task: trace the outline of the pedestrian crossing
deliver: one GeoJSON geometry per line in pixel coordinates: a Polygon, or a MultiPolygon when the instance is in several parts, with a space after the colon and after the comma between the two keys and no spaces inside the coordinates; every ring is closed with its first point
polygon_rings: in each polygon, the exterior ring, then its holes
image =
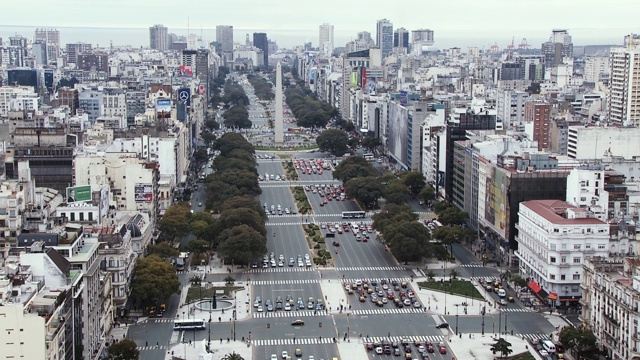
{"type": "Polygon", "coordinates": [[[542,340],[547,340],[550,338],[545,334],[515,334],[522,337],[523,337],[528,340],[537,340],[535,339],[542,340]]]}
{"type": "Polygon", "coordinates": [[[253,268],[247,271],[247,272],[252,273],[274,273],[279,272],[277,273],[290,272],[307,272],[316,270],[312,267],[290,267],[286,266],[288,267],[266,268],[253,268]]]}
{"type": "Polygon", "coordinates": [[[522,313],[531,312],[533,311],[527,308],[512,308],[502,307],[500,310],[500,312],[520,312],[522,313]]]}
{"type": "Polygon", "coordinates": [[[265,225],[268,226],[299,226],[305,224],[301,222],[266,222],[265,225]]]}
{"type": "Polygon", "coordinates": [[[254,313],[252,317],[256,319],[261,318],[276,318],[293,317],[297,318],[301,317],[324,316],[328,314],[326,310],[307,310],[303,311],[284,311],[270,312],[254,313]]]}
{"type": "Polygon", "coordinates": [[[137,350],[141,351],[154,350],[163,350],[167,349],[167,346],[165,345],[153,345],[149,346],[139,346],[138,345],[137,350]]]}
{"type": "Polygon", "coordinates": [[[257,340],[252,340],[251,343],[255,346],[272,346],[295,345],[308,345],[329,344],[333,343],[333,338],[318,337],[320,338],[299,338],[279,339],[257,340]]]}
{"type": "Polygon", "coordinates": [[[290,279],[288,280],[258,280],[252,281],[253,286],[254,285],[286,285],[307,284],[316,284],[320,282],[320,279],[290,279]]]}
{"type": "Polygon", "coordinates": [[[485,267],[480,263],[472,263],[470,264],[463,264],[459,266],[464,267],[468,267],[466,268],[475,267],[485,267]]]}
{"type": "Polygon", "coordinates": [[[142,322],[145,323],[172,323],[173,321],[173,319],[163,318],[150,318],[142,322]]]}
{"type": "Polygon", "coordinates": [[[406,268],[397,266],[395,267],[336,267],[336,271],[403,271],[407,270],[406,268]]]}
{"type": "Polygon", "coordinates": [[[360,309],[350,311],[354,315],[376,315],[397,314],[425,313],[422,308],[382,308],[380,309],[375,308],[371,309],[360,309]]]}

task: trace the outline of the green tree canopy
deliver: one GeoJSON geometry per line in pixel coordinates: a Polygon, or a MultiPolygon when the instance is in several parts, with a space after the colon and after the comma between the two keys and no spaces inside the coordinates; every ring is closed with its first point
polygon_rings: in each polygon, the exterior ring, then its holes
{"type": "Polygon", "coordinates": [[[372,227],[383,234],[386,228],[390,225],[401,222],[407,222],[416,221],[418,217],[407,205],[387,204],[381,211],[373,215],[373,223],[372,227]]]}
{"type": "Polygon", "coordinates": [[[596,348],[597,338],[590,329],[582,328],[565,327],[559,334],[559,338],[561,342],[566,348],[574,350],[580,355],[591,351],[596,348]]]}
{"type": "Polygon", "coordinates": [[[371,152],[375,152],[378,148],[382,146],[382,142],[381,142],[380,138],[373,136],[367,136],[362,139],[361,144],[367,151],[371,152]]]}
{"type": "Polygon", "coordinates": [[[512,344],[507,341],[503,338],[499,338],[491,347],[491,350],[493,354],[500,353],[501,357],[505,357],[512,353],[512,349],[511,348],[512,344]]]}
{"type": "Polygon", "coordinates": [[[139,360],[139,351],[137,348],[137,344],[132,340],[128,339],[124,339],[109,346],[108,351],[108,360],[139,360]]]}
{"type": "Polygon", "coordinates": [[[384,196],[385,188],[375,177],[356,177],[358,178],[353,178],[345,183],[345,191],[348,196],[356,199],[365,206],[370,209],[374,209],[377,208],[377,200],[384,196]]]}
{"type": "Polygon", "coordinates": [[[225,157],[235,149],[243,149],[251,153],[251,154],[255,153],[254,147],[240,134],[233,132],[229,132],[224,134],[219,138],[215,142],[213,148],[216,150],[220,151],[220,155],[225,157]]]}
{"type": "Polygon", "coordinates": [[[166,239],[171,240],[181,237],[189,233],[189,227],[190,209],[187,203],[178,203],[170,206],[160,220],[159,228],[164,234],[166,239]]]}
{"type": "Polygon", "coordinates": [[[232,198],[227,199],[221,206],[221,211],[225,211],[235,209],[245,208],[250,209],[254,211],[264,220],[266,219],[266,215],[261,204],[254,198],[249,196],[237,196],[232,198]]]}
{"type": "Polygon", "coordinates": [[[170,245],[166,242],[161,242],[156,244],[147,246],[147,255],[156,255],[161,258],[166,260],[172,257],[175,257],[179,255],[179,251],[170,245]]]}
{"type": "Polygon", "coordinates": [[[255,95],[261,100],[271,100],[275,98],[275,93],[274,95],[272,88],[274,86],[261,76],[252,74],[247,75],[248,80],[251,84],[254,89],[255,95]]]}
{"type": "Polygon", "coordinates": [[[224,112],[222,116],[224,119],[224,125],[231,128],[237,128],[242,129],[251,127],[252,123],[249,119],[248,111],[246,109],[243,105],[234,105],[224,112]]]}
{"type": "Polygon", "coordinates": [[[155,306],[169,297],[169,296],[178,291],[180,283],[173,267],[170,263],[155,255],[151,255],[144,258],[139,258],[134,269],[131,287],[132,289],[131,296],[134,303],[142,307],[155,306]]]}
{"type": "Polygon", "coordinates": [[[219,219],[222,228],[225,229],[241,225],[248,225],[263,236],[266,236],[266,229],[263,218],[255,210],[248,208],[237,208],[233,209],[230,209],[223,211],[219,219]]]}
{"type": "Polygon", "coordinates": [[[236,264],[248,265],[253,260],[265,254],[267,250],[266,245],[266,238],[251,227],[245,224],[228,228],[222,231],[219,237],[218,254],[226,260],[231,260],[236,264]]]}
{"type": "Polygon", "coordinates": [[[344,183],[346,183],[351,179],[358,177],[363,177],[376,176],[380,173],[376,169],[361,156],[352,156],[345,159],[336,166],[333,175],[334,178],[340,180],[344,183]]]}
{"type": "Polygon", "coordinates": [[[415,171],[405,173],[402,177],[402,180],[409,190],[410,194],[416,195],[420,193],[420,192],[426,185],[425,177],[422,173],[415,171]]]}
{"type": "Polygon", "coordinates": [[[406,197],[409,192],[407,186],[403,183],[401,179],[395,178],[388,182],[387,181],[386,190],[386,197],[387,202],[397,204],[402,204],[406,202],[406,197]]]}
{"type": "Polygon", "coordinates": [[[197,239],[189,241],[185,247],[186,251],[191,253],[196,257],[194,258],[199,258],[201,254],[202,254],[209,250],[211,245],[208,241],[201,239],[197,239]]]}
{"type": "Polygon", "coordinates": [[[468,218],[468,214],[467,213],[456,208],[451,206],[438,214],[438,220],[444,225],[460,225],[465,224],[468,218]]]}
{"type": "Polygon", "coordinates": [[[430,255],[429,233],[424,226],[416,221],[405,221],[392,224],[386,227],[383,236],[385,241],[388,245],[392,253],[399,261],[407,263],[409,261],[419,261],[430,255]]]}
{"type": "Polygon", "coordinates": [[[434,188],[430,186],[426,186],[420,191],[419,196],[419,198],[426,203],[433,201],[436,197],[434,188]]]}
{"type": "Polygon", "coordinates": [[[223,360],[245,360],[242,356],[234,352],[233,353],[227,354],[221,359],[223,360]]]}
{"type": "Polygon", "coordinates": [[[320,134],[316,139],[316,143],[317,143],[321,151],[329,151],[332,155],[337,156],[341,156],[346,153],[348,149],[347,144],[349,140],[347,133],[341,130],[335,129],[327,129],[320,134]]]}

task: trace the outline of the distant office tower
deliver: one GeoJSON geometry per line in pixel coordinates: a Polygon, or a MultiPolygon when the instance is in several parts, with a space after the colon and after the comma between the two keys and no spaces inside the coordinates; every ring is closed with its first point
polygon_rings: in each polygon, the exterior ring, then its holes
{"type": "Polygon", "coordinates": [[[392,52],[393,44],[393,24],[389,20],[385,19],[377,20],[376,42],[376,46],[381,49],[383,59],[387,56],[392,52]]]}
{"type": "Polygon", "coordinates": [[[525,110],[524,119],[525,123],[533,123],[533,141],[538,141],[538,151],[548,150],[550,146],[549,140],[550,128],[550,116],[551,108],[550,104],[545,101],[541,101],[530,101],[525,104],[525,110]]]}
{"type": "Polygon", "coordinates": [[[428,47],[434,45],[434,31],[429,29],[420,29],[411,31],[411,35],[412,47],[411,45],[412,52],[420,54],[423,50],[427,50],[428,47]]]}
{"type": "Polygon", "coordinates": [[[319,48],[320,52],[326,56],[330,56],[333,51],[334,47],[334,26],[330,24],[325,23],[319,26],[319,48]]]}
{"type": "Polygon", "coordinates": [[[149,28],[150,38],[150,48],[155,49],[160,51],[164,51],[168,50],[168,28],[162,25],[155,25],[149,28]]]}
{"type": "Polygon", "coordinates": [[[520,63],[512,62],[504,62],[501,64],[500,75],[500,80],[517,80],[524,79],[524,73],[520,63]]]}
{"type": "Polygon", "coordinates": [[[262,50],[263,52],[263,59],[264,59],[263,63],[265,67],[268,66],[268,53],[269,55],[268,47],[269,47],[268,43],[267,34],[265,33],[253,33],[253,46],[258,48],[262,50]]]}
{"type": "Polygon", "coordinates": [[[545,63],[546,67],[552,67],[561,64],[564,57],[573,57],[573,46],[571,37],[566,30],[562,30],[554,29],[550,38],[549,41],[542,44],[541,52],[545,57],[545,63]]]}
{"type": "Polygon", "coordinates": [[[280,62],[278,62],[276,68],[276,81],[275,104],[274,134],[274,139],[277,144],[282,144],[284,141],[284,133],[283,110],[283,92],[282,75],[282,71],[280,62]]]}
{"type": "Polygon", "coordinates": [[[94,71],[105,72],[105,73],[109,71],[108,54],[103,52],[96,52],[94,53],[89,53],[79,54],[77,57],[77,68],[81,70],[88,71],[94,71]]]}
{"type": "Polygon", "coordinates": [[[205,49],[198,49],[196,55],[195,70],[195,74],[201,81],[201,83],[208,84],[209,64],[209,50],[205,49]]]}
{"type": "Polygon", "coordinates": [[[403,53],[409,53],[409,33],[406,29],[401,27],[394,31],[393,40],[393,46],[396,51],[403,53]]]}
{"type": "Polygon", "coordinates": [[[32,43],[32,52],[35,59],[36,66],[37,65],[46,65],[47,63],[47,49],[46,42],[40,41],[32,43]]]}
{"type": "Polygon", "coordinates": [[[92,51],[92,45],[85,43],[79,42],[77,43],[72,43],[66,44],[66,53],[67,63],[71,63],[76,64],[78,55],[92,51]]]}
{"type": "Polygon", "coordinates": [[[625,43],[624,47],[612,48],[610,54],[610,79],[608,108],[609,120],[624,125],[637,127],[640,126],[640,35],[632,34],[625,37],[625,43]]]}
{"type": "Polygon", "coordinates": [[[47,57],[49,61],[55,61],[58,57],[60,53],[60,35],[58,29],[35,29],[35,35],[34,42],[45,42],[47,45],[47,57]]]}
{"type": "Polygon", "coordinates": [[[233,26],[225,25],[217,25],[216,28],[216,41],[221,44],[220,52],[225,53],[233,53],[233,26]]]}

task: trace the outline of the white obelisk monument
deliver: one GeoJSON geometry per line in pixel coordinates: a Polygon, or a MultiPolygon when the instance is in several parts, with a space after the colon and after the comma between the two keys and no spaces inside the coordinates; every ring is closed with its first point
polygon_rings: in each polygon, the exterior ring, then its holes
{"type": "Polygon", "coordinates": [[[282,77],[282,69],[279,61],[276,68],[276,81],[275,104],[275,116],[274,120],[275,140],[275,144],[280,144],[284,143],[284,133],[283,110],[283,100],[282,77]]]}

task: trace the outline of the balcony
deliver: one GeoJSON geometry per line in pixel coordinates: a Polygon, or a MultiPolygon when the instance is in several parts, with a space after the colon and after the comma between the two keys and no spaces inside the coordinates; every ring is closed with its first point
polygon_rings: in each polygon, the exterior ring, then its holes
{"type": "Polygon", "coordinates": [[[603,312],[602,314],[604,319],[618,326],[620,325],[620,322],[614,318],[613,317],[611,314],[608,314],[603,312]]]}

